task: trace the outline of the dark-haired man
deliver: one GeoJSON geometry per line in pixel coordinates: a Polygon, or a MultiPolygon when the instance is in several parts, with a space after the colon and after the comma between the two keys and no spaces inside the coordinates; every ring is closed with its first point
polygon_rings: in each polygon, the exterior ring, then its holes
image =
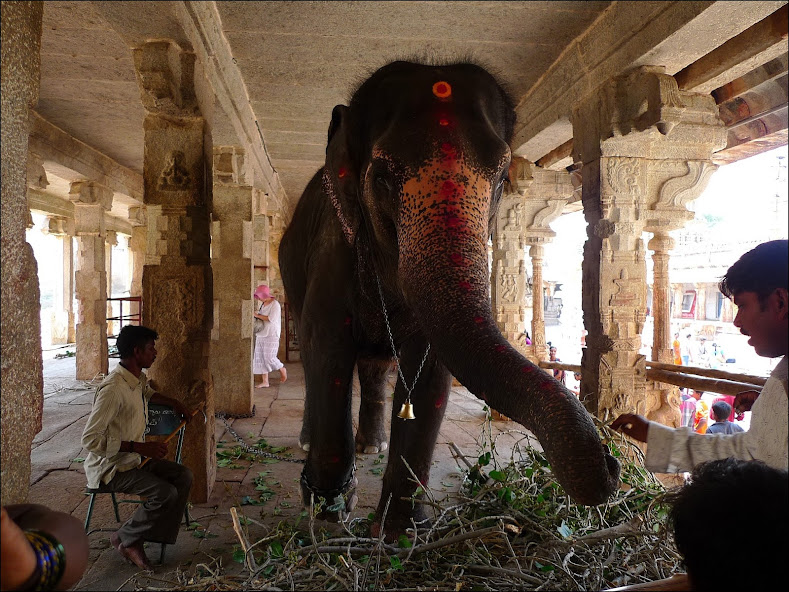
{"type": "Polygon", "coordinates": [[[187,467],[164,459],[169,447],[163,442],[144,442],[149,403],[168,405],[188,420],[190,416],[188,408],[179,401],[156,392],[151,387],[143,370],[150,367],[156,359],[155,341],[158,337],[157,332],[147,327],[130,325],[122,328],[117,339],[120,363],[102,382],[97,389],[92,409],[82,436],[82,446],[89,451],[84,464],[89,489],[102,487],[106,491],[136,494],[146,498],[129,520],[111,536],[111,542],[121,555],[142,569],[151,569],[143,547],[145,541],[173,544],[176,540],[192,482],[192,472],[187,467]],[[140,467],[143,456],[150,459],[145,466],[140,467]]]}
{"type": "Polygon", "coordinates": [[[773,468],[787,470],[789,453],[788,425],[789,421],[789,406],[787,402],[787,354],[789,350],[789,292],[787,279],[789,274],[789,240],[777,240],[761,244],[745,254],[727,271],[720,284],[721,292],[733,301],[738,308],[734,323],[743,334],[750,337],[748,342],[760,356],[771,358],[782,357],[756,399],[753,392],[737,394],[734,407],[737,412],[753,410],[749,431],[740,433],[703,435],[691,433],[687,428],[672,429],[634,414],[621,414],[611,425],[611,429],[618,429],[634,439],[648,443],[645,465],[649,470],[660,472],[685,472],[702,462],[731,457],[743,460],[761,460],[773,468]]]}
{"type": "Polygon", "coordinates": [[[732,408],[725,400],[717,400],[712,405],[711,414],[715,421],[708,429],[706,433],[711,434],[720,433],[727,434],[738,433],[744,431],[740,426],[733,423],[728,419],[732,412],[732,408]]]}

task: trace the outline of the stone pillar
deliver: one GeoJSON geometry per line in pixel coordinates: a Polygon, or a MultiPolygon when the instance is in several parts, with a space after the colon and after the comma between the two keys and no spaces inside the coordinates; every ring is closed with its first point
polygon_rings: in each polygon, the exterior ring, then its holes
{"type": "Polygon", "coordinates": [[[190,408],[204,402],[207,421],[193,421],[187,428],[183,462],[192,469],[195,477],[190,498],[197,503],[206,501],[213,487],[216,473],[213,388],[209,365],[209,357],[213,307],[213,287],[209,253],[211,192],[205,177],[205,122],[200,112],[195,95],[194,54],[181,51],[175,44],[167,41],[148,42],[132,52],[143,105],[147,112],[144,122],[144,198],[148,220],[147,257],[142,276],[143,324],[156,330],[160,334],[157,342],[158,358],[148,373],[155,387],[165,395],[183,400],[190,408]]]}
{"type": "Polygon", "coordinates": [[[252,235],[253,188],[238,183],[244,179],[241,170],[244,164],[243,152],[239,147],[214,147],[214,169],[212,237],[212,266],[215,280],[214,301],[214,322],[211,337],[211,371],[214,381],[215,409],[228,415],[246,415],[252,412],[253,300],[252,235]]]}
{"type": "Polygon", "coordinates": [[[583,277],[583,314],[588,334],[582,360],[583,370],[582,390],[590,394],[585,402],[590,411],[605,420],[625,412],[636,412],[649,416],[651,410],[663,406],[663,402],[650,400],[645,375],[645,357],[639,354],[641,333],[646,316],[646,264],[642,233],[665,216],[660,211],[677,209],[688,196],[687,186],[691,179],[709,179],[712,152],[725,146],[726,133],[711,96],[678,91],[675,79],[656,67],[641,67],[608,83],[576,105],[573,114],[574,138],[574,160],[582,164],[584,214],[588,224],[588,238],[584,248],[583,277]]]}
{"type": "MultiPolygon", "coordinates": [[[[138,297],[142,296],[142,282],[143,270],[146,257],[147,245],[147,237],[148,231],[146,210],[143,205],[142,207],[130,207],[128,216],[132,227],[132,231],[129,241],[131,272],[130,296],[138,297]]],[[[136,304],[130,304],[130,314],[139,314],[142,307],[136,304]]]]}
{"type": "MultiPolygon", "coordinates": [[[[260,284],[269,284],[269,248],[270,224],[269,217],[263,213],[255,213],[252,220],[253,228],[253,243],[252,252],[253,274],[253,288],[260,284]]],[[[266,201],[265,194],[258,190],[254,190],[255,201],[266,201]]],[[[256,212],[260,211],[256,208],[256,212]]]]}
{"type": "MultiPolygon", "coordinates": [[[[118,244],[117,236],[117,232],[107,230],[105,240],[105,260],[106,282],[106,298],[108,299],[106,304],[106,317],[109,318],[117,315],[114,313],[112,303],[108,300],[113,297],[112,288],[112,248],[118,244]]],[[[120,328],[121,323],[114,321],[107,321],[107,329],[108,335],[116,335],[120,328]]]]}
{"type": "Polygon", "coordinates": [[[524,321],[526,312],[528,288],[528,279],[525,265],[524,220],[524,194],[531,181],[529,163],[523,159],[516,156],[510,169],[510,181],[507,185],[498,212],[494,228],[492,261],[491,296],[494,317],[499,329],[507,340],[524,355],[529,356],[532,348],[525,344],[525,328],[524,321]]]}
{"type": "Polygon", "coordinates": [[[542,272],[544,252],[544,248],[539,242],[535,242],[530,245],[530,249],[529,253],[532,261],[532,293],[533,311],[531,333],[533,345],[533,356],[538,361],[547,359],[548,355],[545,334],[544,309],[543,277],[542,272]]]}
{"type": "Polygon", "coordinates": [[[113,194],[111,189],[91,181],[78,181],[71,184],[69,198],[74,205],[75,223],[75,234],[78,240],[78,260],[75,288],[78,304],[78,315],[76,329],[76,378],[80,380],[91,380],[99,374],[108,374],[108,353],[106,312],[107,308],[106,296],[107,292],[105,212],[111,209],[113,194]]]}
{"type": "Polygon", "coordinates": [[[56,295],[56,306],[51,318],[52,336],[52,344],[61,344],[74,343],[68,339],[74,336],[74,324],[73,301],[74,297],[73,280],[73,257],[72,238],[74,231],[74,222],[62,216],[48,216],[42,232],[60,238],[62,245],[62,281],[58,283],[56,295]]]}
{"type": "Polygon", "coordinates": [[[2,239],[0,275],[1,304],[0,309],[0,358],[1,372],[0,487],[2,505],[24,502],[27,498],[31,471],[30,460],[31,444],[36,433],[40,431],[43,406],[43,386],[39,291],[36,263],[31,246],[26,242],[25,232],[28,219],[26,162],[28,151],[29,111],[38,101],[43,3],[26,1],[4,2],[2,6],[2,25],[0,50],[2,54],[2,78],[0,135],[2,147],[0,217],[2,239]]]}
{"type": "Polygon", "coordinates": [[[652,360],[664,363],[673,363],[673,350],[671,345],[670,322],[670,296],[669,267],[670,253],[674,245],[674,240],[665,232],[656,232],[648,244],[648,248],[653,251],[653,292],[652,311],[654,323],[652,354],[652,360]]]}

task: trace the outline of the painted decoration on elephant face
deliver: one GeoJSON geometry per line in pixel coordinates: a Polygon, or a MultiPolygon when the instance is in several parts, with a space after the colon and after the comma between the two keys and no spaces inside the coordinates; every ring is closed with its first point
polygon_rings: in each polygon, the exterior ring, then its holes
{"type": "Polygon", "coordinates": [[[432,90],[433,94],[438,98],[442,100],[449,100],[451,96],[452,92],[450,84],[444,81],[440,81],[433,84],[432,90]]]}

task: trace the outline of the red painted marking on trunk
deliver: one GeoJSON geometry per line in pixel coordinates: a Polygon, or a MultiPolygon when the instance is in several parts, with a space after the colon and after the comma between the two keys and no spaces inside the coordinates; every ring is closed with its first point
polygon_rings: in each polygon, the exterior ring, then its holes
{"type": "Polygon", "coordinates": [[[462,265],[463,261],[463,256],[458,253],[454,253],[450,255],[450,259],[453,264],[457,266],[458,266],[462,265]]]}
{"type": "Polygon", "coordinates": [[[335,378],[334,381],[333,380],[335,386],[340,386],[341,384],[341,380],[339,378],[335,378]]]}
{"type": "Polygon", "coordinates": [[[531,373],[535,370],[530,366],[522,366],[521,368],[521,372],[524,373],[531,373]]]}
{"type": "Polygon", "coordinates": [[[445,225],[450,228],[456,228],[462,225],[462,219],[455,214],[447,213],[445,216],[445,225]]]}
{"type": "Polygon", "coordinates": [[[481,324],[485,321],[484,317],[480,316],[475,316],[473,319],[476,324],[481,324]]]}
{"type": "Polygon", "coordinates": [[[330,458],[330,462],[334,464],[339,463],[340,459],[340,457],[338,456],[334,456],[330,458]]]}
{"type": "Polygon", "coordinates": [[[351,324],[352,320],[353,319],[349,316],[347,317],[346,317],[344,321],[344,325],[348,326],[351,324]]]}
{"type": "Polygon", "coordinates": [[[450,125],[450,121],[449,118],[445,117],[441,117],[439,120],[439,125],[443,127],[446,127],[450,125]]]}
{"type": "Polygon", "coordinates": [[[495,349],[497,353],[502,353],[507,350],[506,346],[499,344],[501,345],[497,345],[495,349]]]}
{"type": "Polygon", "coordinates": [[[461,289],[467,292],[470,291],[472,287],[470,282],[466,281],[461,281],[457,284],[461,289]]]}
{"type": "Polygon", "coordinates": [[[341,166],[338,171],[338,176],[339,178],[343,178],[346,176],[347,176],[348,171],[346,167],[341,166]]]}
{"type": "Polygon", "coordinates": [[[543,380],[539,383],[539,387],[544,390],[552,390],[554,387],[554,383],[550,380],[543,380]]]}
{"type": "Polygon", "coordinates": [[[457,184],[450,180],[446,180],[442,185],[440,191],[440,195],[445,198],[451,197],[459,192],[459,188],[457,184]]]}

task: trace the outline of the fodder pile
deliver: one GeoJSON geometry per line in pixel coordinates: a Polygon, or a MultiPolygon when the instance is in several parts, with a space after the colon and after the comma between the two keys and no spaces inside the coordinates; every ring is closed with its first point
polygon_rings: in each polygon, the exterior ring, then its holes
{"type": "Polygon", "coordinates": [[[622,488],[606,505],[594,507],[575,506],[557,483],[543,454],[529,443],[530,436],[524,433],[508,459],[499,458],[488,420],[476,463],[459,457],[465,463],[463,484],[453,500],[437,503],[428,489],[422,502],[434,510],[434,519],[391,544],[369,536],[371,516],[345,521],[343,537],[316,530],[315,512],[303,512],[297,521],[281,522],[274,528],[232,513],[240,543],[233,558],[245,564],[244,575],[224,575],[220,561],[198,565],[191,575],[180,571],[169,587],[137,587],[141,590],[380,590],[596,590],[666,578],[683,569],[666,524],[667,509],[661,500],[666,488],[643,466],[642,451],[603,425],[598,425],[605,443],[622,464],[622,488]],[[258,524],[268,532],[264,538],[250,543],[245,525],[258,524]]]}

